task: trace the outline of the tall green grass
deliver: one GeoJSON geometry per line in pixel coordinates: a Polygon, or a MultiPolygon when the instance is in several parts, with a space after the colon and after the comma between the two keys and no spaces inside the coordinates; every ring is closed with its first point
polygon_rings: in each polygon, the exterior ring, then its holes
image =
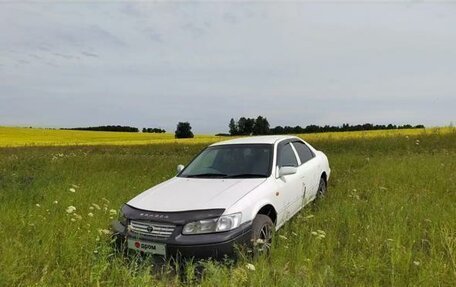
{"type": "Polygon", "coordinates": [[[195,264],[188,264],[185,274],[178,274],[165,266],[160,271],[147,260],[136,260],[115,254],[109,243],[108,227],[119,206],[147,188],[173,176],[177,164],[188,162],[204,145],[167,144],[150,146],[38,147],[0,149],[0,286],[177,286],[189,284],[205,286],[456,286],[456,133],[441,134],[435,133],[377,138],[340,139],[336,141],[329,139],[310,140],[311,144],[328,155],[332,169],[328,196],[317,203],[307,206],[278,232],[270,256],[253,261],[247,257],[233,264],[206,261],[200,278],[195,278],[195,264]],[[68,206],[77,207],[73,213],[67,213],[68,206]]]}

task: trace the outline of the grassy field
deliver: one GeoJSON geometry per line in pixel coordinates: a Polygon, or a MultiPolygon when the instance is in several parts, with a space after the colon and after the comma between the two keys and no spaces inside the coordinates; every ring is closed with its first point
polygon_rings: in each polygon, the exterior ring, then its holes
{"type": "MultiPolygon", "coordinates": [[[[207,286],[456,286],[456,130],[448,129],[308,135],[302,136],[328,155],[333,172],[327,197],[318,203],[307,206],[278,232],[270,257],[252,261],[246,257],[233,265],[206,262],[201,280],[194,280],[191,264],[187,266],[187,279],[186,283],[168,268],[157,273],[148,261],[127,260],[110,249],[108,227],[120,205],[145,189],[174,175],[176,164],[188,162],[205,144],[197,141],[180,141],[176,143],[173,139],[140,139],[144,145],[120,145],[138,143],[127,135],[112,139],[117,135],[94,135],[96,144],[120,144],[115,146],[0,147],[0,236],[3,242],[0,246],[0,286],[178,286],[188,284],[207,286]],[[71,214],[67,213],[69,205],[77,209],[71,214]],[[256,270],[246,267],[252,263],[256,270]]],[[[53,133],[50,139],[36,133],[40,140],[0,129],[0,146],[88,143],[87,132],[81,132],[83,139],[77,139],[72,136],[63,139],[53,133]]],[[[218,138],[204,138],[208,143],[218,138]]]]}

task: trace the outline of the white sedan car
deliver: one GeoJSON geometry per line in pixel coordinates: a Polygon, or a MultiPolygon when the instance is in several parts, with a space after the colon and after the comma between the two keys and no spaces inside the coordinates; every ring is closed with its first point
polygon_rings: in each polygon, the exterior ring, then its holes
{"type": "Polygon", "coordinates": [[[273,232],[283,225],[305,205],[326,192],[330,173],[328,158],[323,154],[296,136],[260,136],[240,138],[212,144],[197,155],[186,167],[178,166],[178,175],[143,192],[122,206],[119,220],[112,222],[118,244],[137,251],[169,257],[218,258],[234,254],[235,245],[246,246],[258,254],[267,250],[271,243],[273,232]]]}

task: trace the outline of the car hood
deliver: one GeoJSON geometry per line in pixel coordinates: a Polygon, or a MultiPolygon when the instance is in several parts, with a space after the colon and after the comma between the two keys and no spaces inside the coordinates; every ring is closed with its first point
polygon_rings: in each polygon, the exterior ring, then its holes
{"type": "Polygon", "coordinates": [[[175,177],[149,189],[130,200],[127,204],[135,208],[152,211],[164,211],[162,212],[196,210],[222,208],[226,209],[232,205],[267,179],[263,178],[233,179],[219,179],[187,178],[175,177]]]}

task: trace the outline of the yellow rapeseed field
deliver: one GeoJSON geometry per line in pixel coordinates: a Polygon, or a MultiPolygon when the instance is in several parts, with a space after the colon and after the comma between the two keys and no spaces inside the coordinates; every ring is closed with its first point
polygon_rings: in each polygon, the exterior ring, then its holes
{"type": "Polygon", "coordinates": [[[175,139],[173,134],[167,133],[163,134],[145,133],[115,132],[85,131],[30,128],[4,127],[0,127],[0,147],[40,146],[55,146],[78,145],[142,145],[164,143],[192,143],[192,144],[213,142],[218,141],[224,137],[204,135],[197,135],[192,139],[175,139]]]}
{"type": "MultiPolygon", "coordinates": [[[[200,144],[215,142],[228,138],[209,135],[197,135],[192,139],[175,139],[173,134],[167,133],[163,134],[143,133],[115,132],[83,131],[30,128],[10,127],[0,127],[0,147],[42,146],[90,145],[139,145],[173,143],[200,144]]],[[[407,136],[411,136],[425,134],[444,134],[456,131],[454,128],[445,127],[445,128],[412,129],[396,130],[361,131],[357,132],[336,132],[305,134],[298,135],[306,140],[312,141],[327,140],[339,140],[361,138],[387,137],[400,135],[407,136]]]]}
{"type": "Polygon", "coordinates": [[[432,128],[415,129],[385,130],[357,131],[349,132],[329,132],[323,133],[303,134],[299,134],[300,137],[306,140],[312,141],[327,140],[334,140],[357,139],[363,139],[384,137],[405,136],[414,137],[412,136],[427,135],[437,135],[442,134],[442,135],[456,132],[456,128],[452,127],[434,127],[432,128]]]}

